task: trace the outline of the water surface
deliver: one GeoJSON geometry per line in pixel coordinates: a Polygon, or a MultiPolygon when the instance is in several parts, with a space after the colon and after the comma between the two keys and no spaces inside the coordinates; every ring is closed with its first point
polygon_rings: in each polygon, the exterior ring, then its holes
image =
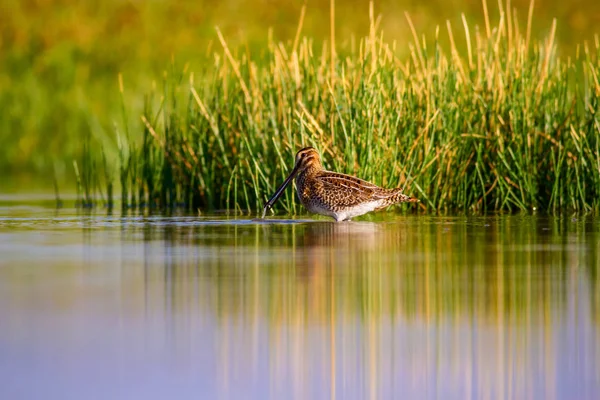
{"type": "Polygon", "coordinates": [[[280,216],[264,222],[241,216],[149,215],[109,213],[102,209],[89,213],[5,201],[0,207],[0,399],[164,399],[392,399],[396,398],[491,399],[593,399],[600,398],[600,223],[594,217],[550,217],[526,214],[477,217],[379,214],[362,221],[339,223],[303,216],[290,220],[280,216]]]}

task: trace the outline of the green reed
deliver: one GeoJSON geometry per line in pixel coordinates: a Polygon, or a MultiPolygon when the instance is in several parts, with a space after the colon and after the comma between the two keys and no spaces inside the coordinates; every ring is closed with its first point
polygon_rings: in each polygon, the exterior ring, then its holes
{"type": "MultiPolygon", "coordinates": [[[[469,26],[464,18],[459,30],[449,24],[431,37],[419,36],[406,16],[414,34],[409,57],[402,59],[396,55],[395,43],[388,43],[376,26],[372,12],[370,35],[354,42],[317,45],[309,38],[298,35],[292,44],[269,41],[262,53],[256,54],[244,48],[230,49],[223,35],[217,31],[221,47],[214,53],[213,62],[198,74],[172,66],[146,97],[144,113],[140,118],[141,135],[119,134],[121,188],[123,205],[180,206],[207,209],[258,210],[292,168],[295,151],[310,144],[320,151],[327,169],[350,173],[387,187],[401,187],[421,200],[420,207],[432,210],[507,210],[541,208],[548,210],[592,210],[600,205],[600,166],[599,155],[600,121],[598,117],[600,89],[599,39],[581,46],[574,58],[559,58],[555,43],[555,23],[546,38],[538,42],[530,39],[530,24],[523,30],[515,19],[503,13],[497,25],[492,27],[487,16],[484,32],[469,26]],[[467,51],[458,51],[458,38],[464,38],[467,51]]],[[[292,214],[300,210],[291,189],[277,206],[292,214]]],[[[125,126],[127,111],[123,104],[125,126]]]]}

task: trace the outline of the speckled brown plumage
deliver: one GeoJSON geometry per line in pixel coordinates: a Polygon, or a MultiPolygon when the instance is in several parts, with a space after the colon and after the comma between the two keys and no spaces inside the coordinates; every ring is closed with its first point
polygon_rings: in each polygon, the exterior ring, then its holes
{"type": "Polygon", "coordinates": [[[319,155],[313,147],[308,147],[298,151],[294,168],[292,172],[267,203],[264,208],[263,216],[281,195],[288,184],[296,175],[296,185],[298,197],[303,205],[312,212],[333,217],[336,221],[349,220],[353,217],[372,211],[381,209],[400,202],[418,202],[418,200],[402,193],[400,188],[389,189],[381,188],[367,181],[349,175],[323,170],[319,155]]]}

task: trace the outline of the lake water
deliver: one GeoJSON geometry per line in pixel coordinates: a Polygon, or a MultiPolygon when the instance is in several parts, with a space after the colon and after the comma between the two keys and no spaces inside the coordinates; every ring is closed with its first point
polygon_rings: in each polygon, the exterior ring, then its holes
{"type": "Polygon", "coordinates": [[[0,399],[422,399],[600,399],[600,219],[587,216],[546,217],[542,215],[440,216],[385,213],[366,217],[363,221],[336,223],[306,215],[290,220],[280,216],[259,222],[243,216],[109,214],[101,208],[85,214],[73,209],[55,209],[47,203],[25,205],[5,199],[0,205],[0,399]]]}

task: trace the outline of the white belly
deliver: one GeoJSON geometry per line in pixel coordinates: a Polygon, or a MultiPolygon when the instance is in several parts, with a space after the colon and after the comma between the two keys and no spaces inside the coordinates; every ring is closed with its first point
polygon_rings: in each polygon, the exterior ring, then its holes
{"type": "Polygon", "coordinates": [[[367,213],[373,211],[380,206],[380,199],[375,201],[363,203],[354,207],[342,210],[335,212],[317,205],[315,205],[308,207],[308,211],[322,215],[329,216],[333,218],[337,221],[341,221],[353,218],[367,213]]]}

